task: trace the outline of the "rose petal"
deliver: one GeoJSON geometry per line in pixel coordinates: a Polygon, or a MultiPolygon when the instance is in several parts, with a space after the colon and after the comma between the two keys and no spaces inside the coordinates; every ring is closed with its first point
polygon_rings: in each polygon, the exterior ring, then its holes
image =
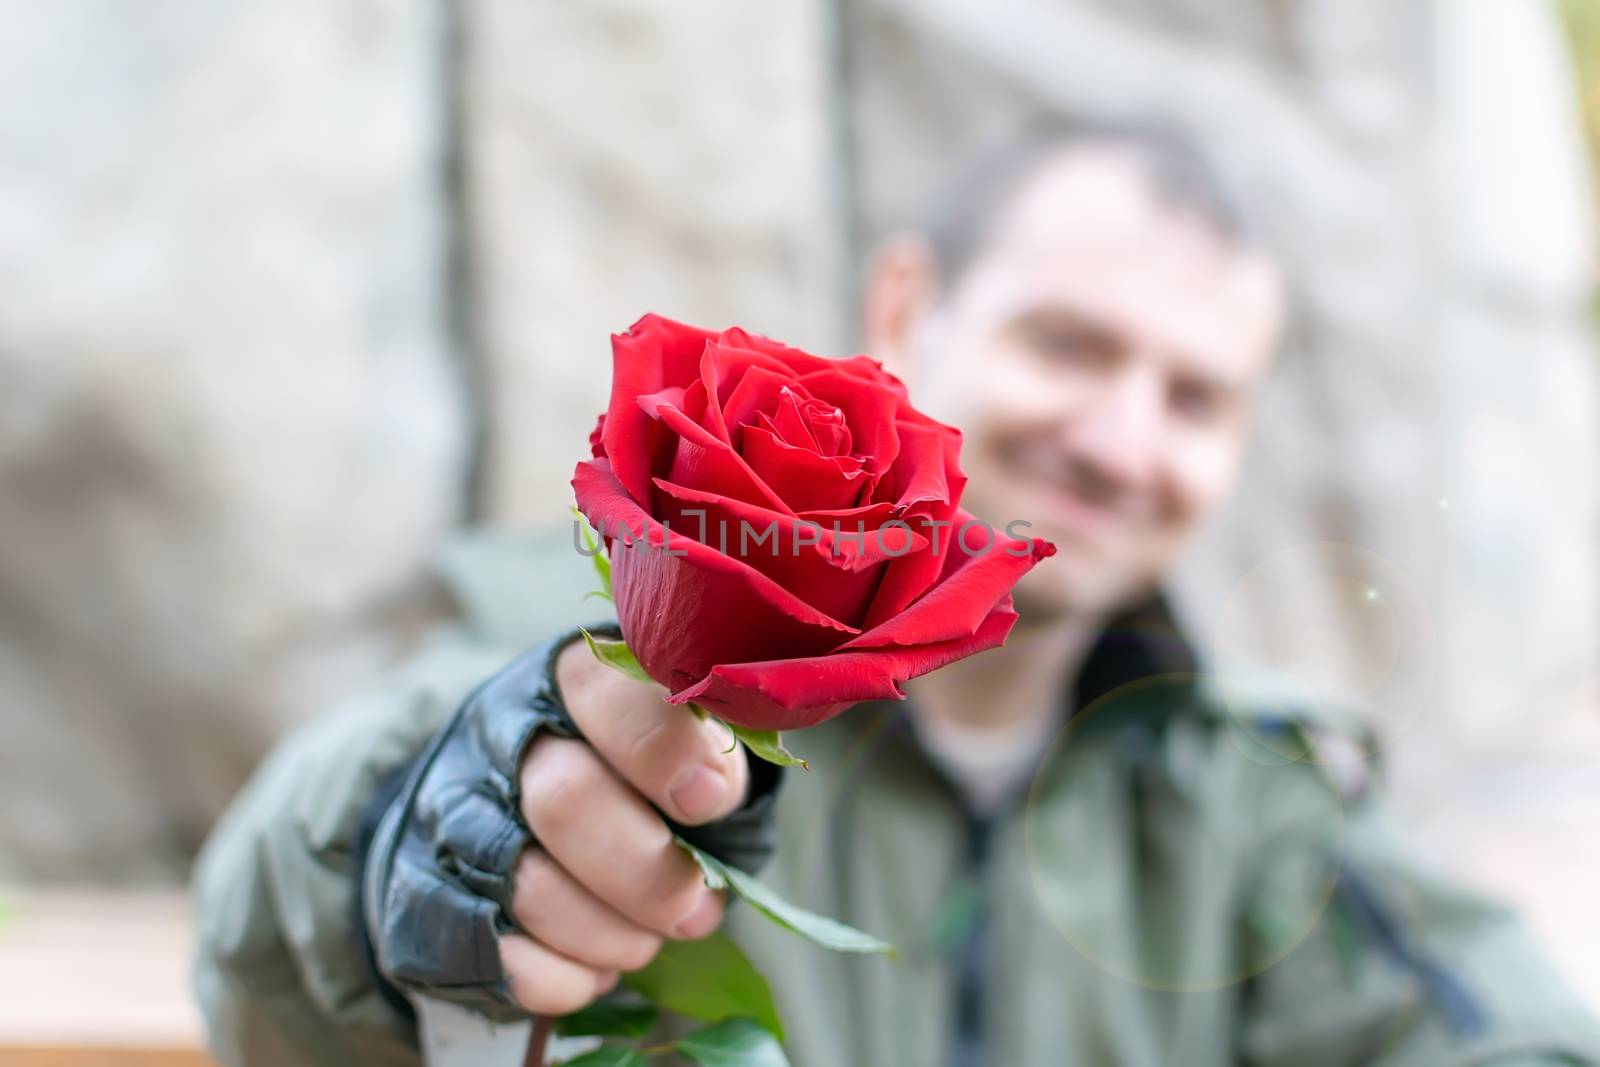
{"type": "Polygon", "coordinates": [[[831,527],[835,520],[842,522],[845,528],[853,530],[861,526],[867,529],[876,529],[888,520],[900,517],[906,512],[905,508],[887,501],[881,501],[854,507],[834,509],[805,509],[796,511],[799,517],[831,527]]]}
{"type": "Polygon", "coordinates": [[[843,372],[860,380],[892,390],[904,401],[908,395],[904,383],[896,376],[886,370],[880,362],[867,355],[855,355],[847,358],[832,361],[834,365],[843,372]]]}
{"type": "Polygon", "coordinates": [[[746,425],[743,437],[742,455],[749,467],[791,510],[844,508],[857,505],[869,482],[859,462],[847,457],[826,457],[785,444],[763,427],[746,425]]]}
{"type": "Polygon", "coordinates": [[[682,412],[714,438],[726,442],[726,435],[721,425],[720,414],[708,401],[708,392],[702,380],[697,380],[684,390],[681,402],[676,405],[682,412]]]}
{"type": "MultiPolygon", "coordinates": [[[[659,508],[656,515],[672,520],[674,532],[678,530],[682,506],[698,508],[703,504],[717,505],[729,510],[730,541],[737,542],[737,523],[742,517],[760,531],[775,518],[780,524],[788,545],[793,545],[792,529],[803,523],[815,528],[818,541],[814,550],[830,556],[836,566],[855,571],[874,564],[895,560],[928,549],[929,541],[908,523],[896,520],[896,509],[886,504],[836,511],[811,511],[792,516],[757,505],[712,494],[656,478],[657,502],[664,492],[677,501],[674,516],[659,508]]],[[[708,528],[707,538],[699,537],[701,518],[697,515],[686,517],[693,524],[681,528],[701,541],[718,540],[709,511],[704,521],[708,528]]],[[[675,507],[671,502],[662,502],[665,508],[675,507]]],[[[809,542],[810,533],[800,539],[809,542]]]]}
{"type": "Polygon", "coordinates": [[[780,391],[775,413],[769,418],[763,413],[763,423],[783,442],[792,446],[824,454],[801,407],[801,398],[795,389],[786,385],[780,391]]]}
{"type": "Polygon", "coordinates": [[[975,520],[965,512],[958,512],[956,525],[947,531],[950,538],[945,565],[946,575],[911,605],[840,647],[847,649],[895,645],[912,646],[961,638],[974,632],[998,602],[1008,596],[1020,578],[1038,562],[1055,554],[1055,546],[1038,538],[1025,542],[995,531],[992,539],[974,537],[977,527],[962,538],[962,523],[975,520]],[[964,543],[980,554],[970,554],[964,543]]]}
{"type": "Polygon", "coordinates": [[[817,445],[820,454],[834,456],[852,454],[853,439],[842,410],[823,401],[813,399],[804,406],[803,417],[810,430],[812,439],[817,445]]]}
{"type": "Polygon", "coordinates": [[[881,383],[868,383],[841,372],[837,365],[826,371],[803,376],[800,381],[815,398],[826,401],[842,410],[857,447],[866,458],[865,468],[874,476],[873,482],[891,467],[901,448],[895,420],[904,398],[893,389],[881,383]]]}
{"type": "Polygon", "coordinates": [[[816,725],[862,700],[905,698],[902,683],[955,661],[1002,644],[1018,617],[1008,601],[995,607],[974,633],[952,640],[908,648],[895,647],[839,652],[817,658],[793,658],[763,662],[718,664],[704,680],[667,698],[674,703],[699,702],[718,716],[746,727],[768,730],[792,730],[816,725]]]}
{"type": "Polygon", "coordinates": [[[841,361],[815,355],[759,335],[752,334],[740,327],[731,327],[718,336],[718,342],[726,347],[754,352],[781,361],[795,376],[832,367],[841,361]]]}
{"type": "Polygon", "coordinates": [[[819,655],[861,631],[818,610],[748,565],[681,535],[673,536],[634,502],[603,459],[578,463],[573,482],[579,508],[594,527],[613,539],[611,550],[615,599],[623,632],[645,670],[670,689],[680,689],[698,679],[716,663],[761,659],[781,655],[819,655]]]}
{"type": "Polygon", "coordinates": [[[889,563],[864,625],[869,630],[900,613],[932,586],[939,578],[951,553],[951,545],[958,509],[953,505],[934,502],[903,511],[901,518],[930,542],[928,551],[908,555],[889,563]]]}
{"type": "Polygon", "coordinates": [[[669,433],[641,410],[636,399],[672,385],[687,386],[697,375],[700,356],[712,334],[653,314],[644,316],[625,333],[612,336],[613,376],[606,420],[601,432],[602,445],[620,483],[641,502],[650,500],[650,479],[670,442],[669,433]]]}
{"type": "Polygon", "coordinates": [[[954,503],[946,475],[943,436],[938,431],[909,422],[901,422],[898,428],[901,450],[892,471],[890,495],[896,503],[907,506],[920,502],[954,503]]]}
{"type": "Polygon", "coordinates": [[[835,541],[833,530],[786,515],[657,479],[657,516],[669,524],[674,534],[693,538],[754,568],[832,618],[853,623],[864,617],[879,579],[880,563],[895,553],[912,550],[895,539],[847,536],[835,541]]]}
{"type": "Polygon", "coordinates": [[[757,423],[759,415],[777,411],[783,390],[788,389],[796,393],[798,399],[808,399],[809,395],[789,377],[763,367],[752,367],[732,390],[723,406],[724,417],[736,447],[740,444],[738,427],[757,423]]]}
{"type": "Polygon", "coordinates": [[[685,388],[681,386],[669,386],[656,392],[638,397],[637,401],[638,407],[653,419],[660,421],[662,417],[660,413],[663,407],[669,407],[681,410],[684,406],[685,388]]]}
{"type": "MultiPolygon", "coordinates": [[[[675,450],[666,466],[670,481],[721,496],[738,499],[786,513],[793,513],[779,495],[725,442],[718,439],[671,402],[671,389],[639,398],[639,407],[677,435],[675,450]]],[[[647,488],[645,502],[653,499],[647,488]]],[[[690,391],[700,388],[696,381],[690,391]]]]}
{"type": "Polygon", "coordinates": [[[713,342],[707,344],[701,357],[699,389],[696,391],[703,409],[692,412],[692,417],[720,440],[731,444],[729,429],[724,420],[722,405],[719,396],[719,387],[723,371],[720,347],[713,342]]]}
{"type": "Polygon", "coordinates": [[[783,360],[758,350],[728,343],[726,332],[711,343],[716,352],[719,369],[716,393],[719,400],[725,407],[732,393],[745,376],[753,371],[760,370],[777,375],[786,381],[792,381],[797,375],[783,360]]]}

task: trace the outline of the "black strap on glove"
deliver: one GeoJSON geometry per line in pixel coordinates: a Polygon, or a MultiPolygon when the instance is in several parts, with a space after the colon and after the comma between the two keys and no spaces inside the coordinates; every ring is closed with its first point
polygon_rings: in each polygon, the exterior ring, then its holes
{"type": "MultiPolygon", "coordinates": [[[[521,813],[518,770],[529,747],[543,729],[571,739],[580,736],[565,708],[555,680],[555,658],[581,634],[575,630],[523,654],[476,689],[408,771],[403,786],[377,818],[368,849],[356,865],[366,944],[362,954],[375,965],[377,982],[471,1006],[496,1019],[514,1019],[525,1015],[512,1003],[498,951],[497,937],[515,928],[511,907],[516,860],[533,837],[521,813]]],[[[761,760],[751,760],[750,795],[744,806],[717,824],[674,830],[726,862],[750,871],[762,865],[774,849],[773,814],[781,770],[761,760]]],[[[621,637],[615,623],[589,628],[591,633],[621,637]]],[[[404,1002],[391,988],[385,990],[392,1001],[404,1002]]]]}

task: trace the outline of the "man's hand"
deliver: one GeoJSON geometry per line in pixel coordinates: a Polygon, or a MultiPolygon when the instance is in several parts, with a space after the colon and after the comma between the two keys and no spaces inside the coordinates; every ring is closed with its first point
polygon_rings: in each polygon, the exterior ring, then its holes
{"type": "Polygon", "coordinates": [[[520,769],[521,809],[537,843],[523,851],[514,873],[513,916],[523,932],[500,937],[501,958],[513,998],[529,1012],[554,1016],[574,1011],[615,987],[620,972],[640,968],[654,958],[663,938],[692,939],[707,936],[722,922],[721,896],[706,888],[695,861],[673,843],[671,830],[656,809],[683,825],[698,825],[724,817],[742,805],[748,788],[747,759],[722,725],[665,702],[658,688],[635,681],[600,663],[581,641],[570,644],[558,657],[556,675],[568,712],[586,742],[546,734],[534,740],[520,769]]]}

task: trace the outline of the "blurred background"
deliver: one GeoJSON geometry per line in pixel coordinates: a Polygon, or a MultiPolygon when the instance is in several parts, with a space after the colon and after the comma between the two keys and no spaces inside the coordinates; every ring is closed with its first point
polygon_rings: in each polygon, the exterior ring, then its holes
{"type": "Polygon", "coordinates": [[[1184,566],[1179,604],[1223,684],[1281,673],[1363,703],[1377,719],[1400,800],[1449,867],[1513,897],[1598,1006],[1600,860],[1587,843],[1600,821],[1600,362],[1595,352],[1595,142],[1600,129],[1600,0],[639,0],[145,0],[0,0],[0,606],[0,1005],[0,1042],[51,1027],[47,976],[127,953],[152,999],[108,1039],[192,1040],[182,986],[186,867],[212,821],[277,736],[357,688],[450,611],[434,562],[461,529],[567,531],[570,474],[608,389],[609,336],[649,309],[711,327],[735,323],[820,352],[853,351],[857,266],[878,237],[908,223],[954,162],[1041,115],[1158,119],[1191,132],[1239,187],[1292,274],[1296,316],[1239,495],[1184,566]]]}

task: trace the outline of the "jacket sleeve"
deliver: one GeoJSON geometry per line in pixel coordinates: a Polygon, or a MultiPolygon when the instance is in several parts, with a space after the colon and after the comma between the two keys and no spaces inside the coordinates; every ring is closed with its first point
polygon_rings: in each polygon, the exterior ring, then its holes
{"type": "Polygon", "coordinates": [[[1375,785],[1365,781],[1357,788],[1317,767],[1300,764],[1260,775],[1274,785],[1256,799],[1255,817],[1270,820],[1273,830],[1256,837],[1257,851],[1240,891],[1242,957],[1249,962],[1242,997],[1239,1060],[1257,1067],[1333,1067],[1378,1062],[1397,1067],[1552,1067],[1600,1064],[1600,1028],[1540,956],[1515,916],[1505,908],[1442,878],[1417,859],[1415,843],[1397,834],[1375,785]]]}
{"type": "Polygon", "coordinates": [[[453,636],[440,639],[370,693],[303,726],[278,746],[218,823],[198,860],[194,886],[197,915],[196,989],[215,1056],[234,1067],[298,1064],[413,1067],[419,1063],[414,1022],[380,994],[360,953],[353,856],[364,810],[380,784],[415,759],[471,687],[505,661],[506,651],[453,636]]]}
{"type": "MultiPolygon", "coordinates": [[[[417,1028],[408,1002],[377,973],[410,991],[446,996],[503,1019],[518,1016],[501,987],[495,933],[505,928],[510,864],[529,838],[515,803],[515,767],[536,729],[552,725],[573,732],[558,698],[545,693],[555,641],[513,659],[503,647],[454,638],[440,642],[379,690],[291,735],[267,760],[213,831],[197,866],[198,948],[195,983],[215,1054],[229,1065],[419,1065],[417,1028]],[[365,908],[362,883],[380,886],[381,907],[365,908]],[[374,808],[385,816],[368,855],[374,808]],[[382,824],[394,834],[386,846],[382,824]]],[[[770,767],[752,762],[752,796],[740,810],[719,823],[680,832],[732,864],[754,867],[770,855],[777,776],[770,767]]]]}

